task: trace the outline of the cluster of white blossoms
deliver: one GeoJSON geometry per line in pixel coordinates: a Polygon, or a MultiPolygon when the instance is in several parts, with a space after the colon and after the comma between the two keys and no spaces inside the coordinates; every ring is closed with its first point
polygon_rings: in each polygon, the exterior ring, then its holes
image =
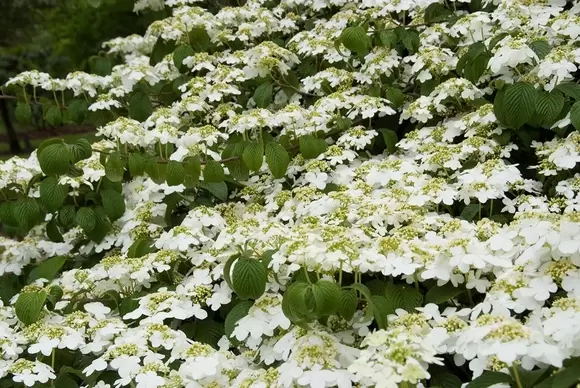
{"type": "MultiPolygon", "coordinates": [[[[528,126],[513,131],[499,119],[491,96],[504,86],[526,81],[542,92],[560,92],[562,110],[579,89],[565,91],[576,80],[580,59],[580,2],[559,0],[500,0],[480,2],[423,0],[251,0],[211,13],[195,0],[137,0],[134,11],[171,9],[171,17],[154,22],[143,37],[133,35],[104,43],[109,55],[120,61],[106,77],[75,71],[62,80],[33,70],[8,80],[8,87],[81,97],[92,111],[122,111],[96,130],[102,139],[93,145],[93,156],[76,163],[80,173],[60,176],[59,185],[69,185],[74,202],[90,190],[99,190],[107,173],[101,155],[140,150],[168,161],[184,162],[199,156],[205,169],[222,162],[226,177],[239,177],[239,166],[223,153],[237,142],[276,140],[294,141],[306,135],[322,142],[323,151],[309,159],[296,141],[285,176],[276,178],[265,161],[221,193],[201,177],[200,189],[160,182],[149,173],[124,179],[121,187],[126,208],[101,241],[89,241],[81,226],[72,226],[57,243],[47,233],[52,214],[21,239],[0,236],[0,282],[15,289],[0,306],[0,387],[10,381],[39,388],[65,376],[83,387],[185,388],[396,387],[431,387],[439,366],[464,371],[458,377],[464,384],[488,371],[510,374],[515,368],[559,370],[569,358],[580,356],[580,163],[579,105],[555,119],[550,129],[528,126]],[[297,279],[330,279],[343,286],[365,283],[352,291],[356,302],[348,319],[337,313],[306,323],[288,318],[283,293],[297,279]],[[258,257],[269,256],[265,292],[253,302],[240,301],[231,284],[231,259],[243,249],[258,257]],[[171,101],[153,98],[152,113],[142,120],[122,116],[136,90],[151,88],[165,82],[177,96],[171,101]],[[25,325],[17,315],[15,302],[26,292],[43,292],[48,301],[35,323],[25,325]],[[49,258],[67,256],[67,265],[47,279],[39,275],[25,286],[13,280],[49,258]],[[468,75],[461,58],[477,43],[485,44],[488,63],[475,78],[468,75]],[[339,39],[344,29],[366,22],[369,47],[364,55],[339,39]],[[206,38],[213,49],[188,52],[178,64],[170,53],[150,62],[161,44],[194,46],[206,38]],[[432,18],[437,2],[453,20],[432,18]],[[271,96],[265,105],[254,88],[269,89],[271,96]],[[56,368],[76,361],[74,373],[56,368]],[[134,255],[135,244],[146,244],[146,252],[134,255]],[[175,207],[185,209],[177,221],[171,218],[175,207]],[[415,28],[414,38],[405,34],[405,28],[415,28]],[[212,202],[203,189],[221,200],[212,202]],[[264,78],[270,83],[257,86],[255,81],[264,78]]],[[[0,190],[39,198],[42,194],[30,181],[43,171],[35,151],[26,159],[15,157],[0,164],[0,190]]]]}

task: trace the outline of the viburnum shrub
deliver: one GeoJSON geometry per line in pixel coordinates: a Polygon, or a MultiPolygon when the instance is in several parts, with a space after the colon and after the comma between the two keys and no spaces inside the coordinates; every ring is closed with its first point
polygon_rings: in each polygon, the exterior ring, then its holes
{"type": "Polygon", "coordinates": [[[60,80],[36,71],[23,73],[6,83],[4,93],[18,99],[15,116],[25,124],[41,109],[48,124],[92,122],[97,125],[100,142],[47,140],[26,159],[15,157],[0,165],[2,248],[0,264],[0,387],[262,388],[271,387],[461,387],[566,388],[577,385],[580,375],[580,118],[580,3],[561,0],[432,1],[428,0],[250,0],[235,8],[188,0],[138,0],[134,10],[165,9],[170,16],[151,25],[144,37],[131,36],[104,43],[107,53],[90,59],[94,74],[75,72],[60,80]]]}

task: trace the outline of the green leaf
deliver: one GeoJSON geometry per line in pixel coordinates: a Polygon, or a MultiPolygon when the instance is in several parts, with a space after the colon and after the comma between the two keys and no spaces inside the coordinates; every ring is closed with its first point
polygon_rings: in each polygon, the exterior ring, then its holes
{"type": "Polygon", "coordinates": [[[253,97],[254,101],[259,108],[265,108],[271,104],[273,96],[273,82],[267,81],[258,86],[254,92],[253,97]]]}
{"type": "Polygon", "coordinates": [[[424,19],[426,23],[437,23],[445,21],[449,19],[454,13],[441,4],[437,3],[431,3],[425,10],[424,19]]]}
{"type": "Polygon", "coordinates": [[[571,122],[576,130],[580,130],[580,101],[576,101],[572,106],[570,110],[570,118],[571,122]]]}
{"type": "Polygon", "coordinates": [[[246,258],[241,258],[233,264],[232,277],[232,283],[233,289],[241,299],[257,299],[265,292],[268,275],[267,277],[267,268],[258,260],[246,258]]]}
{"type": "Polygon", "coordinates": [[[396,152],[397,147],[396,146],[398,142],[398,136],[396,132],[394,130],[383,128],[384,129],[379,129],[379,131],[383,136],[384,141],[385,143],[388,154],[392,154],[396,152]]]}
{"type": "Polygon", "coordinates": [[[114,152],[109,155],[105,164],[105,175],[110,181],[115,182],[122,182],[125,169],[124,171],[124,164],[119,153],[118,152],[114,152]]]}
{"type": "Polygon", "coordinates": [[[371,44],[371,39],[367,34],[365,29],[361,26],[356,26],[354,27],[348,27],[344,29],[339,38],[339,41],[349,50],[356,53],[361,54],[366,54],[370,50],[371,44]]]}
{"type": "Polygon", "coordinates": [[[311,286],[315,305],[315,311],[318,318],[333,314],[338,311],[341,301],[341,289],[335,282],[327,280],[320,280],[311,286]]]}
{"type": "Polygon", "coordinates": [[[531,119],[534,114],[538,94],[534,87],[530,84],[519,82],[507,87],[503,96],[503,106],[506,122],[507,125],[514,129],[518,129],[531,119]]]}
{"type": "Polygon", "coordinates": [[[528,44],[528,45],[536,54],[541,61],[545,56],[549,54],[551,50],[551,47],[548,41],[541,39],[543,40],[536,40],[529,43],[528,44]]]}
{"type": "Polygon", "coordinates": [[[265,148],[266,161],[270,170],[272,174],[275,178],[282,178],[285,176],[290,160],[288,153],[284,147],[277,143],[267,142],[265,148]]]}
{"type": "Polygon", "coordinates": [[[380,31],[378,35],[379,42],[384,46],[390,49],[393,49],[397,44],[399,39],[396,33],[392,30],[388,30],[386,31],[380,31]]]}
{"type": "Polygon", "coordinates": [[[92,73],[96,74],[100,76],[106,76],[111,74],[112,69],[112,65],[109,59],[105,57],[99,56],[91,56],[88,61],[91,68],[92,73]]]}
{"type": "Polygon", "coordinates": [[[39,222],[41,221],[41,211],[36,199],[28,197],[24,197],[19,200],[16,204],[14,208],[14,215],[21,229],[26,232],[28,231],[39,222]]]}
{"type": "Polygon", "coordinates": [[[261,142],[251,142],[246,145],[243,150],[242,157],[242,162],[247,166],[249,170],[254,171],[259,171],[263,163],[264,152],[264,148],[261,142]]]}
{"type": "Polygon", "coordinates": [[[49,239],[53,242],[64,242],[64,240],[58,226],[57,218],[55,217],[54,217],[47,223],[46,228],[46,234],[49,239]]]}
{"type": "Polygon", "coordinates": [[[370,301],[371,299],[372,294],[369,288],[366,286],[360,283],[355,283],[350,286],[346,287],[343,288],[348,289],[353,289],[357,291],[363,296],[364,296],[367,301],[370,301]]]}
{"type": "Polygon", "coordinates": [[[20,287],[18,286],[19,281],[17,276],[11,273],[4,273],[0,278],[0,299],[4,304],[6,306],[10,304],[10,301],[14,295],[16,295],[20,287]]]}
{"type": "Polygon", "coordinates": [[[14,213],[17,202],[9,201],[0,203],[0,220],[2,224],[13,226],[18,226],[18,221],[14,213]]]}
{"type": "Polygon", "coordinates": [[[114,221],[122,217],[126,210],[125,201],[123,195],[117,191],[113,189],[105,189],[101,190],[101,194],[102,204],[106,214],[111,221],[114,221]]]}
{"type": "Polygon", "coordinates": [[[78,225],[86,232],[91,232],[95,228],[96,222],[96,215],[93,209],[89,207],[82,207],[77,210],[75,220],[78,225]]]}
{"type": "Polygon", "coordinates": [[[338,308],[338,312],[341,317],[348,321],[350,321],[354,315],[357,309],[358,305],[358,298],[355,289],[342,289],[340,295],[340,302],[338,308]]]}
{"type": "Polygon", "coordinates": [[[389,313],[395,313],[395,309],[404,309],[405,311],[412,312],[418,307],[422,306],[423,296],[419,291],[412,287],[404,285],[397,285],[387,284],[385,295],[389,303],[389,313]]]}
{"type": "Polygon", "coordinates": [[[47,175],[62,175],[67,173],[71,164],[71,157],[69,149],[67,145],[60,142],[61,143],[47,145],[46,147],[38,151],[38,158],[41,170],[47,175]]]}
{"type": "Polygon", "coordinates": [[[542,122],[550,125],[554,123],[562,109],[564,105],[565,100],[561,92],[554,90],[550,92],[540,91],[538,94],[538,98],[536,102],[536,111],[538,115],[542,118],[542,122]]]}
{"type": "Polygon", "coordinates": [[[203,172],[204,181],[208,183],[217,182],[221,182],[225,179],[225,175],[224,170],[221,164],[213,159],[209,159],[204,167],[203,172]]]}
{"type": "Polygon", "coordinates": [[[147,237],[145,238],[141,238],[136,240],[131,246],[128,251],[128,258],[138,258],[147,255],[147,254],[155,252],[156,250],[154,246],[154,242],[151,238],[147,237]]]}
{"type": "Polygon", "coordinates": [[[390,101],[393,108],[397,108],[401,107],[404,103],[405,99],[405,96],[403,92],[399,89],[394,87],[388,86],[385,89],[385,97],[390,101]]]}
{"type": "Polygon", "coordinates": [[[299,145],[300,151],[303,157],[307,159],[315,158],[324,152],[325,152],[328,146],[326,142],[322,139],[318,139],[310,134],[299,137],[299,145]]]}
{"type": "Polygon", "coordinates": [[[476,85],[481,77],[485,72],[487,68],[490,57],[488,53],[482,53],[475,58],[471,60],[467,61],[463,67],[462,72],[463,77],[471,82],[476,85]]]}
{"type": "Polygon", "coordinates": [[[224,324],[208,319],[204,319],[206,320],[195,322],[195,331],[193,337],[194,340],[203,343],[207,344],[217,349],[219,340],[225,335],[224,324]]]}
{"type": "Polygon", "coordinates": [[[440,373],[432,374],[431,386],[438,386],[442,388],[460,388],[462,385],[462,381],[456,376],[452,373],[444,371],[440,373]]]}
{"type": "Polygon", "coordinates": [[[76,210],[74,206],[72,205],[65,205],[64,207],[60,209],[59,213],[57,218],[60,225],[66,228],[73,226],[75,222],[76,214],[76,210]]]}
{"type": "Polygon", "coordinates": [[[425,303],[432,303],[439,304],[444,303],[464,292],[464,289],[456,287],[454,287],[452,283],[449,282],[442,286],[434,286],[430,288],[425,297],[425,303]]]}
{"type": "Polygon", "coordinates": [[[71,146],[70,151],[72,155],[72,159],[75,163],[78,161],[87,159],[92,156],[92,147],[90,143],[85,139],[82,138],[77,141],[71,146]]]}
{"type": "Polygon", "coordinates": [[[18,102],[15,109],[14,113],[16,121],[21,124],[30,124],[32,120],[32,110],[30,104],[29,104],[25,102],[18,102]]]}
{"type": "Polygon", "coordinates": [[[296,324],[301,325],[315,318],[313,313],[314,307],[312,299],[312,294],[309,283],[304,282],[294,282],[285,291],[282,302],[282,310],[286,317],[292,322],[296,324]]]}
{"type": "Polygon", "coordinates": [[[391,313],[391,306],[390,301],[386,297],[378,295],[372,295],[370,300],[371,302],[370,306],[369,306],[372,310],[373,315],[380,329],[386,329],[388,325],[388,314],[391,313]]]}
{"type": "Polygon", "coordinates": [[[466,206],[465,207],[460,214],[460,218],[463,219],[467,221],[472,221],[479,212],[480,206],[480,204],[470,204],[466,206]]]}
{"type": "Polygon", "coordinates": [[[206,30],[202,28],[196,27],[189,31],[188,35],[189,41],[192,45],[195,50],[199,52],[207,51],[207,50],[211,44],[211,40],[206,30]]]}
{"type": "Polygon", "coordinates": [[[72,378],[65,374],[62,374],[57,377],[54,381],[54,387],[57,388],[78,388],[79,386],[76,381],[75,382],[72,378]]]}
{"type": "Polygon", "coordinates": [[[93,208],[95,216],[95,225],[94,229],[90,232],[86,233],[91,240],[95,242],[100,242],[107,234],[111,228],[111,223],[103,207],[101,206],[96,206],[93,208]]]}
{"type": "MultiPolygon", "coordinates": [[[[531,371],[526,369],[515,363],[514,364],[510,370],[511,377],[515,379],[514,368],[518,369],[517,370],[517,375],[521,384],[521,388],[533,388],[535,385],[537,388],[536,382],[543,376],[550,373],[548,368],[543,368],[531,371]]],[[[579,376],[580,378],[580,375],[577,375],[577,380],[579,376]]]]}
{"type": "Polygon", "coordinates": [[[152,114],[153,110],[152,104],[148,95],[142,92],[136,92],[130,97],[129,102],[129,116],[133,119],[140,121],[144,121],[152,114]]]}
{"type": "Polygon", "coordinates": [[[68,186],[60,185],[57,178],[53,176],[49,176],[41,182],[39,189],[40,197],[40,201],[45,207],[49,212],[53,212],[61,208],[68,195],[68,186]]]}
{"type": "Polygon", "coordinates": [[[232,334],[238,321],[247,315],[254,302],[252,301],[241,301],[234,306],[227,315],[224,324],[225,330],[225,334],[230,338],[232,334]]]}
{"type": "Polygon", "coordinates": [[[226,183],[222,181],[223,182],[201,182],[200,187],[209,191],[212,195],[225,202],[228,198],[228,189],[226,183]]]}
{"type": "Polygon", "coordinates": [[[135,153],[130,153],[128,156],[128,166],[130,174],[134,177],[139,176],[144,174],[147,161],[141,154],[135,153]]]}
{"type": "Polygon", "coordinates": [[[185,174],[185,170],[181,162],[170,160],[167,164],[166,174],[167,184],[171,186],[176,186],[182,184],[184,181],[185,174]]]}
{"type": "Polygon", "coordinates": [[[69,119],[77,124],[81,124],[85,119],[88,113],[88,102],[83,99],[73,99],[69,104],[67,108],[68,114],[69,119]]]}
{"type": "Polygon", "coordinates": [[[29,325],[37,321],[40,316],[47,297],[47,295],[43,290],[38,292],[24,292],[19,295],[14,307],[15,307],[15,312],[19,320],[24,324],[29,325]]]}
{"type": "Polygon", "coordinates": [[[230,257],[226,262],[224,266],[223,273],[224,279],[230,288],[233,288],[231,278],[231,269],[235,261],[241,257],[239,254],[235,254],[230,257]]]}
{"type": "Polygon", "coordinates": [[[60,108],[61,107],[55,106],[54,105],[49,107],[45,114],[45,118],[48,124],[54,127],[61,125],[62,121],[62,112],[60,108]]]}
{"type": "Polygon", "coordinates": [[[57,256],[44,261],[43,261],[31,271],[28,277],[28,282],[31,283],[35,280],[39,279],[43,279],[52,280],[66,262],[68,257],[64,256],[57,256]]]}
{"type": "Polygon", "coordinates": [[[575,100],[580,100],[580,85],[575,83],[576,82],[564,82],[559,84],[553,89],[556,90],[560,91],[563,93],[567,96],[575,100]]]}
{"type": "Polygon", "coordinates": [[[175,48],[175,43],[172,41],[166,41],[161,38],[158,38],[155,44],[154,44],[150,58],[150,64],[153,66],[160,62],[164,59],[166,55],[170,54],[175,48]]]}
{"type": "Polygon", "coordinates": [[[187,45],[180,45],[174,50],[173,55],[173,62],[177,69],[181,69],[183,65],[183,60],[184,60],[188,57],[195,55],[195,52],[191,46],[187,45]]]}
{"type": "Polygon", "coordinates": [[[484,371],[480,376],[472,380],[467,386],[467,388],[486,388],[492,385],[501,383],[505,384],[509,384],[514,383],[510,375],[500,372],[484,371]]]}
{"type": "Polygon", "coordinates": [[[420,40],[418,32],[414,30],[405,30],[405,32],[402,37],[402,42],[405,47],[410,53],[414,53],[418,51],[420,44],[420,40]]]}
{"type": "Polygon", "coordinates": [[[184,169],[184,185],[188,188],[195,187],[199,183],[199,179],[201,172],[201,163],[199,157],[197,155],[186,158],[183,163],[184,169]]]}

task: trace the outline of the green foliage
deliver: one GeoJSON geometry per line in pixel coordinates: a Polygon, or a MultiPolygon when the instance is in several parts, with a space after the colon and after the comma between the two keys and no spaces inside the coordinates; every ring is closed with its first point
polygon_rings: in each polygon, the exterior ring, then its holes
{"type": "Polygon", "coordinates": [[[261,261],[250,258],[244,258],[242,257],[235,262],[233,266],[231,280],[232,288],[241,299],[257,299],[264,293],[268,277],[266,268],[261,261]]]}

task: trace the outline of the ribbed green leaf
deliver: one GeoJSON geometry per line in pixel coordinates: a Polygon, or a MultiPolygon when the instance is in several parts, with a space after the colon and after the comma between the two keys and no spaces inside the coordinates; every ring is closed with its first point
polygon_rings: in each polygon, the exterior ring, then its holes
{"type": "Polygon", "coordinates": [[[87,159],[91,157],[92,153],[92,147],[90,143],[85,139],[80,139],[72,145],[70,149],[72,156],[72,160],[75,162],[87,159]]]}
{"type": "Polygon", "coordinates": [[[16,204],[14,208],[14,215],[22,231],[26,232],[28,231],[39,222],[41,221],[41,210],[35,198],[25,197],[19,200],[16,204]]]}
{"type": "Polygon", "coordinates": [[[580,130],[580,101],[576,101],[572,106],[570,110],[570,118],[571,122],[576,130],[580,130]]]}
{"type": "Polygon", "coordinates": [[[519,82],[507,87],[503,96],[503,108],[507,125],[514,129],[518,129],[531,119],[534,114],[538,94],[534,87],[530,84],[519,82]]]}
{"type": "Polygon", "coordinates": [[[398,140],[398,136],[396,132],[394,130],[383,128],[384,129],[379,129],[379,131],[383,136],[384,141],[386,146],[386,149],[389,154],[392,154],[396,152],[398,140]]]}
{"type": "Polygon", "coordinates": [[[47,223],[46,228],[46,234],[50,241],[61,243],[59,242],[64,242],[64,240],[58,226],[57,218],[55,217],[54,217],[47,223]]]}
{"type": "Polygon", "coordinates": [[[184,182],[185,174],[185,170],[181,162],[171,160],[167,162],[166,174],[167,184],[171,186],[176,186],[181,184],[184,182]]]}
{"type": "Polygon", "coordinates": [[[267,281],[267,269],[260,261],[247,258],[241,258],[233,264],[232,277],[232,283],[233,289],[241,299],[257,299],[264,293],[267,281]]]}
{"type": "Polygon", "coordinates": [[[511,384],[513,381],[510,375],[500,372],[484,371],[482,375],[472,380],[467,386],[467,388],[486,388],[492,385],[501,383],[506,384],[511,384]]]}
{"type": "Polygon", "coordinates": [[[223,182],[201,182],[199,186],[204,189],[208,190],[214,196],[223,201],[226,201],[228,198],[228,189],[226,183],[222,181],[223,182]]]}
{"type": "Polygon", "coordinates": [[[53,212],[59,209],[64,203],[67,197],[68,191],[68,187],[63,185],[59,185],[57,177],[51,176],[43,180],[40,185],[39,189],[40,195],[40,201],[45,207],[49,212],[53,212]]]}
{"type": "Polygon", "coordinates": [[[206,164],[204,170],[203,168],[203,173],[204,181],[207,183],[217,182],[221,182],[225,179],[225,175],[223,167],[220,163],[214,160],[209,159],[206,164]]]}
{"type": "Polygon", "coordinates": [[[226,317],[224,325],[225,330],[225,334],[229,337],[231,336],[233,332],[238,321],[247,315],[250,309],[253,305],[253,301],[241,301],[234,306],[230,311],[226,317]]]}
{"type": "Polygon", "coordinates": [[[62,226],[66,228],[70,227],[74,224],[76,215],[76,210],[74,206],[72,205],[66,205],[62,208],[61,208],[58,214],[58,221],[62,226]]]}
{"type": "Polygon", "coordinates": [[[69,147],[61,141],[60,143],[47,145],[46,147],[38,151],[38,158],[41,170],[47,175],[62,175],[67,173],[71,164],[71,157],[69,147]]]}
{"type": "Polygon", "coordinates": [[[45,114],[45,118],[48,124],[54,127],[58,126],[62,124],[62,112],[60,108],[61,107],[56,106],[52,105],[54,106],[49,107],[45,114]]]}
{"type": "Polygon", "coordinates": [[[32,120],[32,110],[30,104],[29,104],[25,102],[18,102],[14,112],[15,118],[19,124],[30,124],[32,120]]]}
{"type": "Polygon", "coordinates": [[[528,45],[536,54],[541,61],[545,56],[549,54],[551,50],[551,47],[548,41],[544,40],[536,40],[529,43],[528,44],[528,45]]]}
{"type": "Polygon", "coordinates": [[[348,27],[344,29],[339,38],[339,41],[349,50],[355,53],[364,54],[369,51],[371,45],[371,41],[370,37],[366,34],[366,30],[361,26],[356,26],[354,27],[348,27]]]}
{"type": "Polygon", "coordinates": [[[43,290],[38,292],[24,292],[19,295],[14,307],[15,307],[15,312],[19,320],[24,324],[29,325],[37,321],[41,314],[47,295],[43,290]]]}
{"type": "Polygon", "coordinates": [[[335,282],[327,280],[320,280],[311,286],[315,304],[315,311],[318,318],[333,314],[338,311],[341,301],[341,291],[339,286],[335,282]]]}
{"type": "Polygon", "coordinates": [[[270,170],[272,174],[275,178],[283,178],[285,175],[290,161],[288,153],[284,147],[276,143],[268,142],[265,146],[266,161],[270,170]]]}
{"type": "Polygon", "coordinates": [[[304,158],[308,159],[315,158],[319,155],[326,151],[328,146],[326,142],[322,139],[316,139],[313,135],[307,134],[299,138],[299,145],[300,151],[304,158]]]}
{"type": "Polygon", "coordinates": [[[188,57],[192,56],[196,53],[195,52],[191,46],[187,45],[180,45],[174,50],[173,55],[173,62],[177,69],[180,69],[183,65],[183,60],[184,60],[188,57]]]}
{"type": "Polygon", "coordinates": [[[101,191],[102,205],[107,215],[110,220],[114,221],[122,217],[126,210],[125,201],[123,195],[117,191],[113,189],[105,189],[101,191]]]}
{"type": "Polygon", "coordinates": [[[75,217],[76,222],[86,233],[91,232],[95,228],[96,222],[96,215],[93,209],[89,207],[81,207],[76,213],[76,219],[75,217]]]}
{"type": "Polygon", "coordinates": [[[41,279],[41,278],[49,280],[49,281],[53,279],[60,269],[67,261],[67,256],[57,256],[42,262],[31,271],[28,278],[28,282],[30,283],[37,279],[41,279]]]}
{"type": "Polygon", "coordinates": [[[101,206],[96,206],[93,208],[95,216],[95,225],[94,229],[90,232],[86,233],[91,240],[95,242],[99,242],[107,235],[111,228],[111,223],[103,207],[101,206]]]}
{"type": "Polygon", "coordinates": [[[541,117],[543,123],[550,125],[556,120],[562,109],[564,105],[565,100],[561,92],[557,91],[546,92],[544,91],[540,91],[536,103],[536,110],[537,114],[541,117]]]}
{"type": "Polygon", "coordinates": [[[265,108],[269,106],[272,101],[273,95],[273,82],[267,81],[258,86],[254,92],[253,97],[254,101],[259,108],[265,108]]]}
{"type": "Polygon", "coordinates": [[[83,99],[73,99],[69,104],[67,108],[68,114],[69,119],[77,124],[81,124],[85,119],[88,113],[88,102],[83,99]]]}
{"type": "Polygon", "coordinates": [[[148,95],[142,92],[136,92],[130,97],[129,102],[129,113],[130,117],[138,121],[144,121],[152,114],[153,110],[152,104],[148,95]]]}
{"type": "Polygon", "coordinates": [[[264,149],[262,143],[258,142],[252,142],[247,144],[244,148],[242,155],[242,159],[244,163],[248,168],[250,170],[254,171],[258,171],[261,167],[263,163],[264,149]]]}
{"type": "Polygon", "coordinates": [[[425,302],[439,304],[444,303],[455,297],[465,291],[463,288],[456,287],[452,286],[454,285],[450,282],[442,286],[434,286],[430,288],[425,297],[425,302]]]}
{"type": "Polygon", "coordinates": [[[114,152],[109,155],[105,164],[105,174],[108,179],[113,182],[119,182],[123,180],[124,171],[124,164],[119,153],[118,152],[114,152]]]}
{"type": "Polygon", "coordinates": [[[353,317],[357,309],[358,304],[358,300],[355,289],[342,289],[340,296],[340,302],[338,312],[341,317],[348,321],[353,317]]]}
{"type": "Polygon", "coordinates": [[[141,154],[135,153],[130,153],[128,156],[128,166],[130,174],[134,177],[139,176],[144,174],[147,162],[145,158],[141,154]]]}

